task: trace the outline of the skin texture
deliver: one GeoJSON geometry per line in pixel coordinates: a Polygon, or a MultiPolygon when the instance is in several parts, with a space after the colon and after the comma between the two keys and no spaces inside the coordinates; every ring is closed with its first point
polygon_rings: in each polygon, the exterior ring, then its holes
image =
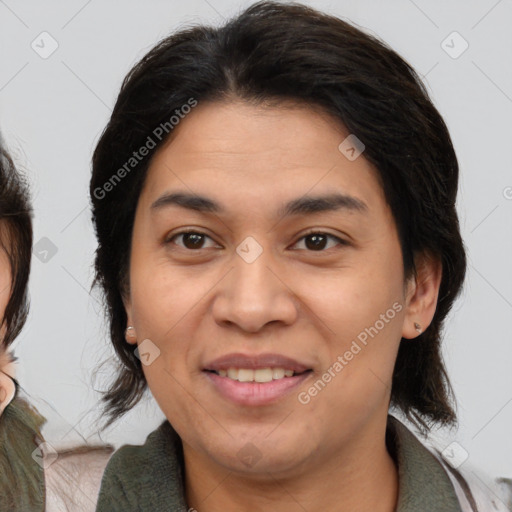
{"type": "MultiPolygon", "coordinates": [[[[7,254],[1,244],[0,247],[0,334],[0,370],[9,373],[12,371],[12,364],[9,357],[5,353],[2,345],[7,330],[7,326],[3,320],[5,312],[11,293],[11,285],[12,281],[10,263],[7,254]]],[[[0,415],[8,402],[4,403],[12,391],[12,384],[4,373],[0,373],[0,415]]],[[[2,224],[0,221],[0,232],[4,237],[2,224]]]]}
{"type": "Polygon", "coordinates": [[[276,511],[395,510],[398,484],[396,468],[384,442],[393,368],[401,337],[416,338],[415,321],[427,329],[435,311],[441,273],[439,262],[418,257],[418,279],[404,280],[401,250],[394,221],[374,169],[363,155],[351,162],[337,148],[349,133],[335,120],[306,106],[256,107],[235,100],[227,103],[201,103],[176,127],[168,143],[153,157],[136,211],[130,262],[130,288],[124,296],[129,325],[134,327],[128,343],[151,340],[161,353],[143,369],[153,395],[184,443],[187,504],[201,512],[271,510],[276,511]],[[276,402],[263,406],[239,406],[220,395],[203,370],[207,362],[234,351],[248,354],[279,353],[301,362],[313,370],[302,384],[276,402]],[[280,218],[275,213],[286,202],[300,197],[335,192],[352,195],[367,204],[367,212],[343,210],[280,218]],[[308,390],[366,328],[373,326],[396,303],[402,307],[310,402],[302,405],[296,396],[308,390]],[[150,206],[164,193],[180,191],[208,196],[226,207],[225,214],[204,214],[173,205],[155,209],[150,206]],[[248,235],[255,239],[264,252],[249,264],[235,250],[248,235]],[[306,235],[309,229],[345,240],[345,245],[329,237],[318,250],[306,235]],[[185,228],[208,235],[196,245],[175,233],[185,228]],[[238,453],[251,447],[257,461],[248,466],[238,453]]]}
{"type": "MultiPolygon", "coordinates": [[[[3,319],[4,315],[11,293],[11,273],[9,259],[4,249],[0,245],[0,319],[3,319]]],[[[0,340],[2,340],[5,335],[7,326],[2,322],[0,328],[0,340]]]]}

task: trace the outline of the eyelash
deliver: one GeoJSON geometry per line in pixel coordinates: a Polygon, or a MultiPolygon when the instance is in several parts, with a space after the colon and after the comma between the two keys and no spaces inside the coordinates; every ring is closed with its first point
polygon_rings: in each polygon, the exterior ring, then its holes
{"type": "MultiPolygon", "coordinates": [[[[329,233],[316,230],[311,230],[300,237],[294,244],[295,245],[300,241],[309,236],[314,235],[321,235],[326,236],[337,241],[340,246],[348,246],[349,244],[347,241],[329,233]]],[[[181,235],[188,234],[195,234],[203,236],[209,238],[213,240],[209,235],[200,231],[194,230],[185,230],[174,234],[170,237],[165,240],[165,244],[173,243],[173,240],[177,237],[181,235]]],[[[179,246],[181,248],[191,252],[198,252],[205,248],[193,249],[189,249],[185,247],[179,246]]],[[[305,249],[312,253],[316,252],[320,253],[325,252],[329,249],[322,249],[317,251],[305,249]]]]}

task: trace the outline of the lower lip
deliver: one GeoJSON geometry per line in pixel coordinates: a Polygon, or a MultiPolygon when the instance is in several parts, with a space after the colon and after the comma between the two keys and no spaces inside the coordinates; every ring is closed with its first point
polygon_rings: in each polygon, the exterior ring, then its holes
{"type": "Polygon", "coordinates": [[[270,404],[279,400],[301,384],[304,380],[308,378],[312,372],[307,372],[299,375],[270,381],[265,383],[249,382],[242,382],[231,379],[227,377],[222,377],[212,372],[205,372],[206,375],[221,395],[237,404],[253,406],[264,405],[270,404]]]}

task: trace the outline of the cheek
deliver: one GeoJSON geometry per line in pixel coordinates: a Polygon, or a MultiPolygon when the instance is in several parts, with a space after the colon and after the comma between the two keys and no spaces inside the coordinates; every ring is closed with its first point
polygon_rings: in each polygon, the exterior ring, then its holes
{"type": "MultiPolygon", "coordinates": [[[[320,281],[321,286],[308,296],[312,299],[311,308],[329,329],[325,331],[327,339],[328,354],[324,361],[326,373],[319,377],[329,382],[321,392],[325,398],[323,405],[338,411],[357,411],[365,407],[369,410],[385,399],[390,389],[393,370],[401,335],[404,311],[403,298],[403,270],[400,252],[393,246],[386,251],[382,250],[360,259],[357,265],[342,269],[333,278],[320,281]]],[[[322,407],[320,399],[313,407],[322,407]]]]}
{"type": "Polygon", "coordinates": [[[144,266],[134,267],[131,274],[131,317],[136,330],[139,343],[143,340],[149,339],[157,348],[158,358],[150,365],[142,367],[153,393],[157,395],[160,388],[179,388],[178,382],[187,385],[193,365],[194,347],[190,340],[194,339],[194,330],[199,320],[195,315],[195,308],[201,308],[201,299],[211,290],[212,284],[211,280],[195,273],[195,279],[190,272],[174,268],[169,263],[156,262],[152,265],[147,257],[144,266]],[[172,378],[171,373],[179,381],[177,382],[172,378]]]}
{"type": "Polygon", "coordinates": [[[386,331],[391,326],[397,332],[401,331],[398,327],[399,310],[403,309],[403,294],[402,267],[393,259],[385,260],[379,255],[373,259],[379,259],[376,263],[370,259],[364,263],[360,261],[355,265],[337,270],[323,277],[315,275],[302,290],[296,289],[297,293],[322,321],[325,332],[335,343],[340,350],[348,340],[354,339],[362,332],[379,321],[381,315],[385,315],[385,320],[395,320],[386,322],[386,331]]]}
{"type": "Polygon", "coordinates": [[[182,317],[192,306],[197,293],[197,284],[190,281],[182,270],[174,268],[169,262],[157,257],[149,252],[133,251],[130,275],[130,297],[132,318],[137,327],[137,335],[152,336],[157,338],[172,328],[178,318],[182,317]]]}
{"type": "Polygon", "coordinates": [[[1,269],[0,272],[0,320],[3,319],[5,312],[10,296],[11,281],[9,271],[8,269],[1,269]]]}

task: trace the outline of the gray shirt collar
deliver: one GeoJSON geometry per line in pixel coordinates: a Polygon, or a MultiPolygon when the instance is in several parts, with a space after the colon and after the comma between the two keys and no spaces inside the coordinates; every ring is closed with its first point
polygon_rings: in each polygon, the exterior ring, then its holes
{"type": "MultiPolygon", "coordinates": [[[[185,501],[183,481],[183,457],[181,439],[166,420],[160,427],[149,435],[144,446],[123,446],[110,459],[103,478],[96,512],[108,512],[137,510],[141,512],[188,512],[188,507],[185,501]]],[[[437,459],[400,421],[389,415],[386,436],[388,447],[398,466],[399,484],[399,494],[396,512],[415,512],[426,511],[447,512],[460,512],[461,510],[455,491],[447,474],[437,459]]]]}

